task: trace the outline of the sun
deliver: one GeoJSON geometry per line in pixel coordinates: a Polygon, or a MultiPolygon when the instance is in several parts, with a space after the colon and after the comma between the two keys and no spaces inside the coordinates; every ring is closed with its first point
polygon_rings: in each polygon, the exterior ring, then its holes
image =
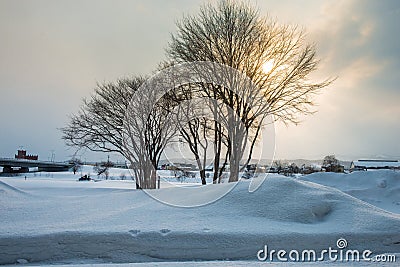
{"type": "Polygon", "coordinates": [[[267,74],[271,72],[274,66],[274,62],[273,60],[269,60],[265,62],[262,66],[263,72],[267,74]]]}

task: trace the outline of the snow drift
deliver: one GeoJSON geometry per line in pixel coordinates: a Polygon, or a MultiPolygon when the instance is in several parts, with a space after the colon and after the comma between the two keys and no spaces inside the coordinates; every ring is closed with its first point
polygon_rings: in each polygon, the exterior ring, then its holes
{"type": "Polygon", "coordinates": [[[400,214],[400,172],[391,170],[381,170],[377,171],[359,171],[348,174],[330,173],[316,173],[301,177],[300,180],[309,181],[336,188],[346,193],[364,201],[386,210],[400,214]]]}
{"type": "MultiPolygon", "coordinates": [[[[265,245],[275,249],[309,249],[320,250],[335,246],[337,238],[346,238],[351,249],[369,249],[375,253],[400,252],[400,215],[388,212],[357,199],[336,189],[309,182],[278,176],[269,176],[257,191],[248,193],[249,181],[242,181],[228,194],[216,202],[198,208],[181,208],[165,205],[151,198],[142,191],[133,190],[134,184],[128,181],[119,182],[115,181],[89,182],[39,180],[23,181],[23,179],[1,179],[0,210],[0,263],[14,263],[19,259],[25,259],[31,262],[72,262],[77,259],[90,260],[94,262],[126,262],[204,260],[221,260],[256,259],[256,253],[265,245]],[[24,196],[8,198],[8,193],[16,189],[25,192],[24,196]]],[[[199,188],[185,195],[175,188],[160,189],[161,194],[170,194],[177,198],[198,198],[210,191],[226,190],[228,183],[199,188]]]]}

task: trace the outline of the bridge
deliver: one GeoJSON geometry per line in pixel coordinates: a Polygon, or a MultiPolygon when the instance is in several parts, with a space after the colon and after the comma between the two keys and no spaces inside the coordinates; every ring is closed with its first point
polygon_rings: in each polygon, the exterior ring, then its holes
{"type": "Polygon", "coordinates": [[[29,172],[29,168],[38,168],[38,171],[47,171],[51,172],[68,171],[72,166],[70,163],[62,162],[38,161],[40,160],[17,159],[13,158],[0,158],[0,166],[3,167],[3,173],[24,172],[29,172]],[[20,168],[17,172],[12,168],[20,168]]]}

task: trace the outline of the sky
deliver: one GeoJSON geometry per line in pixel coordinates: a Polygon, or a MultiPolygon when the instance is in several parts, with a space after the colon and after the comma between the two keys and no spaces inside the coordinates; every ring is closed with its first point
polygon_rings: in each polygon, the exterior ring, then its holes
{"type": "MultiPolygon", "coordinates": [[[[176,32],[175,22],[188,14],[196,14],[204,0],[185,1],[181,0],[164,1],[160,0],[111,1],[97,0],[87,1],[49,0],[23,1],[0,0],[0,157],[13,157],[17,149],[22,148],[44,160],[49,160],[54,153],[55,160],[67,160],[75,151],[65,146],[59,129],[67,124],[69,115],[77,112],[84,98],[90,97],[97,82],[112,81],[122,77],[151,73],[165,57],[165,49],[172,33],[176,32]]],[[[287,0],[273,1],[248,1],[258,7],[261,15],[275,18],[279,23],[296,24],[306,30],[308,42],[316,44],[320,65],[313,78],[317,81],[327,77],[338,77],[335,82],[315,97],[315,114],[301,118],[302,122],[298,125],[286,125],[279,123],[275,125],[275,157],[282,159],[319,159],[329,154],[334,154],[341,159],[351,160],[361,158],[389,158],[400,159],[400,86],[400,37],[398,27],[400,23],[400,1],[336,0],[318,1],[314,0],[296,1],[287,0]]],[[[81,156],[85,159],[107,158],[105,154],[97,155],[86,153],[81,156]]]]}

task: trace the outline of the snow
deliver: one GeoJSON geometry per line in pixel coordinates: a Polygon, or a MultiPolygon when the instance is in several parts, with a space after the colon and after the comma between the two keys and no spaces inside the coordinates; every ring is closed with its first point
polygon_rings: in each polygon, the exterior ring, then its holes
{"type": "MultiPolygon", "coordinates": [[[[256,253],[266,245],[276,249],[311,249],[320,250],[335,246],[337,238],[345,237],[352,249],[368,249],[376,253],[400,253],[400,215],[377,207],[354,197],[362,187],[367,191],[359,196],[380,201],[381,207],[395,207],[394,201],[399,199],[399,172],[378,171],[357,173],[346,175],[315,174],[296,179],[271,174],[255,192],[249,193],[250,181],[242,181],[236,184],[209,185],[201,187],[175,187],[164,180],[160,190],[155,190],[152,198],[141,190],[135,190],[135,183],[126,174],[127,180],[102,180],[95,182],[77,182],[81,174],[74,175],[70,173],[43,173],[39,175],[28,174],[26,181],[24,176],[0,178],[0,264],[12,264],[20,260],[41,264],[114,263],[150,262],[159,266],[174,266],[181,262],[181,266],[185,266],[184,262],[201,261],[198,266],[248,265],[247,260],[255,267],[264,263],[257,262],[256,253]],[[223,195],[219,200],[199,207],[185,208],[166,205],[158,201],[154,197],[168,198],[173,203],[186,198],[191,205],[211,196],[223,195]],[[347,190],[354,196],[341,192],[347,190]],[[383,194],[378,194],[382,188],[383,194]],[[323,182],[331,187],[324,186],[323,182]]],[[[126,170],[113,169],[109,174],[115,179],[126,170]]],[[[82,173],[93,172],[91,167],[85,167],[82,173]]]]}
{"type": "Polygon", "coordinates": [[[396,161],[388,161],[370,160],[359,160],[357,161],[353,161],[354,166],[356,167],[375,168],[382,168],[386,167],[399,168],[400,166],[400,162],[396,161]]]}
{"type": "MultiPolygon", "coordinates": [[[[308,263],[300,262],[269,263],[264,262],[244,261],[195,261],[173,262],[151,262],[151,264],[147,263],[122,263],[114,264],[108,263],[104,264],[98,263],[83,263],[75,261],[69,264],[64,263],[55,265],[58,267],[70,267],[72,263],[74,266],[87,267],[145,267],[149,266],[158,267],[184,267],[188,266],[197,267],[221,267],[225,266],[240,267],[263,267],[267,266],[272,267],[292,266],[296,267],[301,266],[331,266],[341,266],[339,267],[348,266],[360,266],[367,267],[371,266],[376,267],[376,266],[385,267],[393,267],[397,263],[369,262],[356,262],[352,264],[351,263],[335,262],[323,261],[325,262],[306,262],[308,263]]],[[[54,267],[54,265],[47,265],[41,264],[40,267],[54,267]]],[[[399,258],[400,254],[397,254],[396,257],[399,258]]],[[[16,266],[14,265],[5,265],[8,266],[16,266]]]]}
{"type": "Polygon", "coordinates": [[[324,185],[336,188],[350,195],[376,206],[389,211],[400,214],[400,171],[388,170],[381,170],[377,171],[357,171],[349,174],[335,173],[316,173],[300,177],[301,180],[313,182],[324,185]]]}

